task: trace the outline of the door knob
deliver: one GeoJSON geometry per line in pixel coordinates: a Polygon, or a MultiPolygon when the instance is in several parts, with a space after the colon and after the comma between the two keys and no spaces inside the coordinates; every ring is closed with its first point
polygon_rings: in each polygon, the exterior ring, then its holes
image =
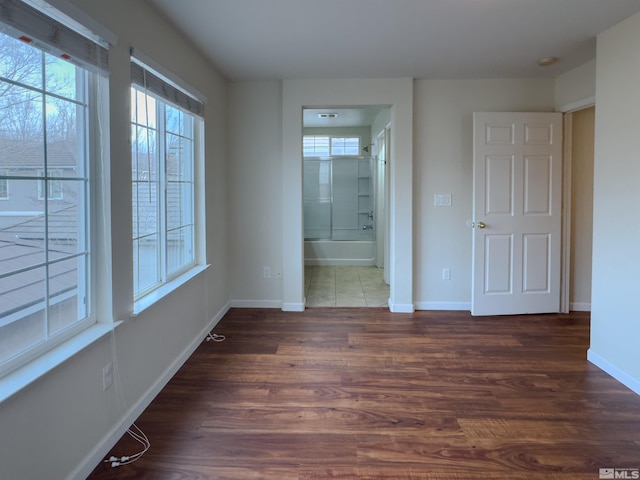
{"type": "Polygon", "coordinates": [[[486,228],[486,224],[483,222],[481,221],[476,223],[477,228],[482,229],[486,228]]]}

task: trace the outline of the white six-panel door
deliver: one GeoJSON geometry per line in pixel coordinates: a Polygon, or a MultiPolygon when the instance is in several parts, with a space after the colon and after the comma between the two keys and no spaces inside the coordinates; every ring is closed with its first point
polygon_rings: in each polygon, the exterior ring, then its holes
{"type": "Polygon", "coordinates": [[[472,315],[491,315],[558,312],[560,307],[560,285],[562,154],[562,115],[558,113],[474,113],[474,139],[473,248],[472,315]]]}

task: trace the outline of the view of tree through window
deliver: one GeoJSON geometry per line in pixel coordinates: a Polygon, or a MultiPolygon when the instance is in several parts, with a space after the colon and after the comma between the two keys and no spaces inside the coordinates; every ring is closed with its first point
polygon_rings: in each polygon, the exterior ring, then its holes
{"type": "Polygon", "coordinates": [[[0,195],[3,199],[0,203],[0,364],[43,342],[73,327],[87,318],[89,310],[87,294],[88,284],[88,178],[86,136],[87,114],[87,72],[83,69],[0,32],[0,195]]]}

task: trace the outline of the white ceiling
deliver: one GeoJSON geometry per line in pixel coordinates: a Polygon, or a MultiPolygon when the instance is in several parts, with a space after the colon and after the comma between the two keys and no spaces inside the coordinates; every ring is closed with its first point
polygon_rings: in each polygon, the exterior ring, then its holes
{"type": "Polygon", "coordinates": [[[371,77],[470,78],[554,77],[595,58],[595,38],[597,34],[640,10],[640,1],[636,0],[184,0],[148,0],[156,6],[231,80],[258,80],[292,78],[367,78],[371,77]],[[540,68],[536,59],[547,56],[559,57],[559,62],[550,67],[540,68]]]}

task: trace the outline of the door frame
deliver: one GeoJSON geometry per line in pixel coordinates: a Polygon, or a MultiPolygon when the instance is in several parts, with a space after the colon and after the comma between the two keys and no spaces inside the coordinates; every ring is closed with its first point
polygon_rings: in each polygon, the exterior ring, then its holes
{"type": "Polygon", "coordinates": [[[570,309],[571,253],[571,215],[572,207],[571,203],[572,193],[572,184],[571,180],[572,172],[572,112],[563,113],[563,187],[562,197],[563,197],[561,229],[562,234],[561,253],[561,273],[560,296],[560,313],[569,313],[570,309]]]}
{"type": "Polygon", "coordinates": [[[573,125],[573,113],[587,108],[596,107],[595,96],[591,96],[563,106],[557,109],[557,111],[563,113],[563,199],[562,215],[561,290],[560,309],[561,313],[569,313],[570,309],[571,261],[571,239],[572,185],[572,171],[573,159],[572,155],[573,125]]]}
{"type": "Polygon", "coordinates": [[[305,307],[304,288],[302,153],[302,109],[328,105],[344,107],[383,106],[391,109],[391,157],[393,161],[390,166],[390,221],[388,227],[390,234],[390,290],[389,307],[392,312],[410,313],[415,310],[413,299],[413,105],[413,78],[390,78],[386,79],[292,79],[282,81],[282,272],[282,309],[286,311],[303,311],[305,307]]]}
{"type": "Polygon", "coordinates": [[[572,152],[573,129],[573,113],[587,108],[596,107],[596,99],[594,95],[559,107],[556,111],[563,113],[563,152],[562,185],[561,256],[560,299],[560,313],[570,313],[571,258],[571,253],[572,187],[573,150],[572,152]]]}
{"type": "Polygon", "coordinates": [[[383,268],[385,284],[389,284],[389,219],[389,174],[391,124],[389,123],[381,130],[376,135],[377,159],[376,172],[376,211],[375,213],[377,221],[376,226],[376,267],[383,268]],[[381,144],[384,148],[384,155],[383,159],[380,158],[381,144]],[[379,178],[382,170],[382,179],[379,178]]]}

